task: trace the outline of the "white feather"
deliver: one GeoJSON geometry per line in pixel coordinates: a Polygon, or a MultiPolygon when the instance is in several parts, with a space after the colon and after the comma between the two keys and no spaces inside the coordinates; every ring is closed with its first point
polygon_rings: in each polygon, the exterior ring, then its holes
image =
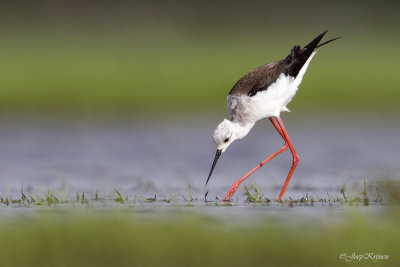
{"type": "Polygon", "coordinates": [[[298,73],[296,79],[290,76],[286,76],[282,73],[275,82],[269,86],[267,90],[262,91],[251,97],[247,95],[235,96],[228,95],[228,107],[230,118],[232,122],[238,122],[242,124],[254,123],[259,120],[268,117],[279,116],[281,111],[289,111],[286,106],[292,100],[296,93],[304,75],[313,56],[315,55],[316,51],[314,51],[298,73]]]}

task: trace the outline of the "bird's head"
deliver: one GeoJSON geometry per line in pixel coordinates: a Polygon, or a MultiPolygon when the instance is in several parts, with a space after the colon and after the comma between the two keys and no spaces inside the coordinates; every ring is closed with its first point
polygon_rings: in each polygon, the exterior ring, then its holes
{"type": "Polygon", "coordinates": [[[221,153],[225,151],[227,148],[236,138],[235,132],[236,128],[235,124],[233,124],[230,120],[224,119],[216,128],[213,135],[214,142],[217,148],[217,150],[221,150],[221,153]]]}
{"type": "Polygon", "coordinates": [[[214,143],[216,144],[217,150],[211,169],[206,183],[207,184],[210,178],[218,160],[220,156],[227,148],[231,143],[237,139],[236,130],[237,126],[233,123],[230,121],[226,119],[224,119],[216,128],[213,135],[214,143]]]}

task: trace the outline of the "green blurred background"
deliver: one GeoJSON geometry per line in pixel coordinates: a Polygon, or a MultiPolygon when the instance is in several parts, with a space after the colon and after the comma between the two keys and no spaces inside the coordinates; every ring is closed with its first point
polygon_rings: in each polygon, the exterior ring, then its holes
{"type": "Polygon", "coordinates": [[[24,1],[2,1],[0,5],[0,114],[86,114],[90,115],[123,114],[139,115],[155,113],[172,113],[190,110],[201,113],[216,109],[226,109],[226,95],[238,79],[247,72],[264,63],[284,58],[295,44],[304,45],[321,32],[328,29],[327,38],[342,36],[340,40],[322,48],[312,62],[298,94],[290,108],[302,112],[329,110],[336,111],[377,112],[398,110],[400,76],[397,65],[399,59],[399,1],[151,1],[24,1]]]}

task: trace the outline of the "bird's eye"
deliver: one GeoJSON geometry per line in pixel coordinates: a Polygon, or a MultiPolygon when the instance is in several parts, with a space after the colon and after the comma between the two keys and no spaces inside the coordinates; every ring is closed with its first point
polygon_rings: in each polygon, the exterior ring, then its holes
{"type": "Polygon", "coordinates": [[[229,140],[229,138],[225,138],[227,139],[224,139],[224,143],[227,143],[229,140]]]}

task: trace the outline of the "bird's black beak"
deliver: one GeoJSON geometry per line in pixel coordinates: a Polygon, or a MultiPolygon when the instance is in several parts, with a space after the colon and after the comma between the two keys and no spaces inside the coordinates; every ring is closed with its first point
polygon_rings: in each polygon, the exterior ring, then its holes
{"type": "Polygon", "coordinates": [[[220,156],[222,152],[222,150],[217,150],[212,166],[208,177],[206,182],[206,186],[211,176],[213,171],[220,156]]]}

